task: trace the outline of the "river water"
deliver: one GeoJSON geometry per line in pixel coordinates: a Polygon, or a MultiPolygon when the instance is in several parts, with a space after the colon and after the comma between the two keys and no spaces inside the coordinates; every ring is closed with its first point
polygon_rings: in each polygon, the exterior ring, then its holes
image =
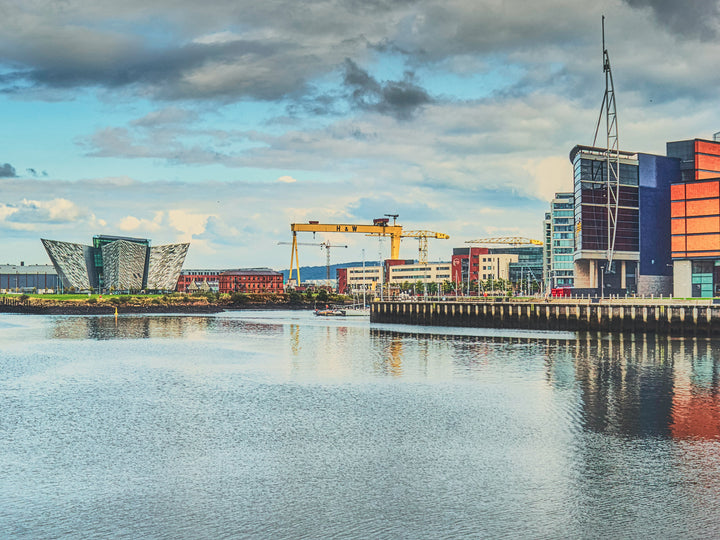
{"type": "Polygon", "coordinates": [[[375,325],[362,318],[320,319],[309,313],[240,311],[206,316],[0,316],[0,538],[10,538],[497,538],[720,537],[720,371],[718,342],[702,339],[375,325]]]}

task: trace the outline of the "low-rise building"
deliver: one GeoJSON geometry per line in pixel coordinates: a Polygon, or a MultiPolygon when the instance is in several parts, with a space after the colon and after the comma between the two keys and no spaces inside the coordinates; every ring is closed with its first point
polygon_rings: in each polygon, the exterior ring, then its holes
{"type": "Polygon", "coordinates": [[[437,262],[424,264],[418,263],[390,266],[389,269],[388,283],[393,284],[401,284],[406,282],[415,283],[419,281],[423,283],[441,283],[451,280],[451,262],[437,262]]]}
{"type": "Polygon", "coordinates": [[[59,280],[58,275],[53,265],[26,265],[22,262],[18,265],[12,265],[8,264],[0,265],[0,293],[53,293],[58,291],[59,285],[59,280]]]}
{"type": "Polygon", "coordinates": [[[191,292],[191,284],[194,282],[199,291],[201,288],[200,283],[206,283],[210,289],[214,289],[213,284],[217,282],[217,290],[221,293],[243,292],[250,293],[280,293],[284,291],[284,279],[282,273],[266,268],[249,268],[225,270],[220,269],[206,270],[183,270],[178,278],[177,291],[182,292],[191,292]]]}

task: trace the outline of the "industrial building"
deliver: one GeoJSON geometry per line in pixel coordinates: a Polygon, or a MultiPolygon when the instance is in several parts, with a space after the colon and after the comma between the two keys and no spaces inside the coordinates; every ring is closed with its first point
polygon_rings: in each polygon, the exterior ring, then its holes
{"type": "Polygon", "coordinates": [[[163,291],[174,291],[189,245],[188,243],[166,245],[151,247],[148,239],[100,235],[93,237],[93,246],[42,239],[46,251],[60,279],[60,284],[65,290],[88,291],[92,290],[105,291],[138,291],[142,290],[163,291]]]}
{"type": "Polygon", "coordinates": [[[18,265],[10,265],[8,264],[0,265],[0,293],[55,293],[58,289],[59,281],[57,273],[53,265],[25,265],[24,261],[18,265]]]}
{"type": "Polygon", "coordinates": [[[202,290],[209,290],[224,293],[242,292],[247,293],[280,293],[284,291],[284,283],[283,274],[267,268],[246,268],[248,269],[210,270],[183,270],[180,274],[177,284],[177,291],[182,292],[190,292],[202,290]]]}

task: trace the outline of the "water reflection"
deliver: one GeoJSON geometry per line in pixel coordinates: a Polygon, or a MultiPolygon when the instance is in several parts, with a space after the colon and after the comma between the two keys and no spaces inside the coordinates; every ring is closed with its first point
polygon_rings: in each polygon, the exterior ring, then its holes
{"type": "Polygon", "coordinates": [[[498,353],[507,352],[507,362],[514,362],[514,356],[510,351],[517,346],[525,357],[544,356],[545,381],[555,390],[577,392],[582,427],[589,431],[625,437],[654,437],[684,439],[720,439],[720,355],[717,340],[648,335],[610,336],[593,333],[578,334],[574,339],[467,336],[399,332],[371,329],[371,339],[385,351],[376,368],[378,372],[398,376],[403,375],[404,350],[410,342],[424,344],[412,353],[413,361],[427,364],[434,345],[442,344],[450,348],[455,367],[467,371],[478,371],[498,360],[498,353]]]}
{"type": "Polygon", "coordinates": [[[585,427],[593,431],[632,437],[720,438],[720,400],[718,394],[719,359],[716,350],[718,345],[717,341],[704,339],[681,339],[650,335],[619,336],[610,338],[586,333],[576,340],[549,345],[547,371],[548,380],[555,386],[568,387],[570,377],[580,387],[585,427]]]}
{"type": "Polygon", "coordinates": [[[203,317],[153,316],[101,316],[91,317],[84,316],[80,317],[56,317],[49,327],[49,337],[53,339],[86,340],[142,339],[157,338],[173,338],[182,337],[191,332],[199,332],[206,331],[211,325],[215,324],[211,318],[203,317]]]}
{"type": "Polygon", "coordinates": [[[720,455],[717,451],[720,419],[718,341],[590,334],[472,335],[470,329],[418,328],[403,332],[351,321],[319,321],[308,313],[244,313],[212,316],[37,317],[10,316],[0,330],[0,471],[0,504],[6,536],[28,538],[87,536],[190,538],[247,536],[289,538],[344,537],[424,538],[455,537],[610,538],[669,537],[703,538],[720,536],[720,455]]]}
{"type": "Polygon", "coordinates": [[[134,316],[98,316],[92,317],[84,316],[56,317],[49,326],[48,337],[53,339],[86,340],[145,339],[158,338],[182,338],[193,334],[237,332],[260,336],[282,334],[284,325],[259,323],[217,318],[210,316],[134,316]]]}

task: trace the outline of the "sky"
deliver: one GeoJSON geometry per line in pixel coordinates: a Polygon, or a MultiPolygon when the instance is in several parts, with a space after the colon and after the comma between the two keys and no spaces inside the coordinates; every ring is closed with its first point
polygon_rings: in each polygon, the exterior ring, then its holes
{"type": "MultiPolygon", "coordinates": [[[[290,223],[317,220],[324,223],[371,223],[373,218],[395,213],[404,229],[444,232],[450,240],[430,240],[429,260],[449,260],[453,247],[467,247],[467,240],[506,235],[542,238],[542,219],[554,192],[572,190],[572,174],[568,154],[575,144],[592,144],[605,87],[602,65],[601,16],[606,16],[606,40],[615,84],[620,146],[625,150],[664,154],[666,141],[711,137],[720,130],[720,9],[718,2],[661,0],[441,0],[231,0],[123,0],[0,0],[0,251],[0,264],[49,263],[39,238],[89,244],[95,233],[150,238],[154,245],[190,241],[185,268],[289,267],[290,257],[290,223]]],[[[353,234],[302,234],[299,242],[348,245],[331,250],[332,263],[388,258],[390,241],[353,234]]],[[[323,265],[325,252],[313,245],[300,247],[301,265],[323,265]]],[[[418,258],[418,241],[403,239],[401,258],[418,258]]]]}

